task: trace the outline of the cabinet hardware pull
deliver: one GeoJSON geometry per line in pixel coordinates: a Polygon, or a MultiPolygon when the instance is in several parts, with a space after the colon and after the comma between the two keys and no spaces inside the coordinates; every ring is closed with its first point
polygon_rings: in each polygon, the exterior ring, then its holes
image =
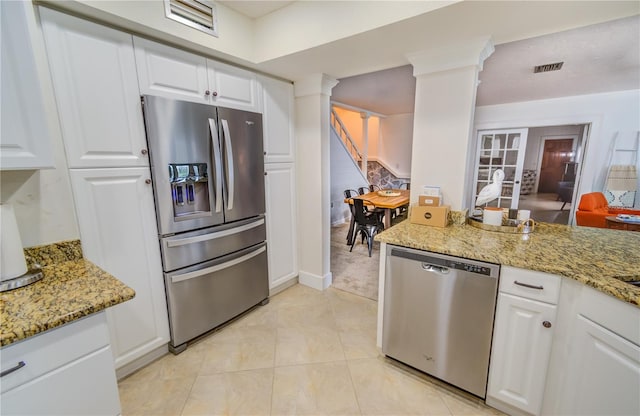
{"type": "Polygon", "coordinates": [[[26,363],[23,361],[19,361],[17,365],[13,367],[3,371],[0,373],[0,377],[3,377],[12,373],[20,369],[21,368],[26,366],[26,363]]]}
{"type": "Polygon", "coordinates": [[[211,94],[209,90],[206,90],[205,93],[206,96],[209,96],[211,94]]]}
{"type": "Polygon", "coordinates": [[[142,155],[147,155],[148,151],[147,149],[142,149],[141,152],[142,155]]]}
{"type": "Polygon", "coordinates": [[[532,285],[524,283],[521,283],[517,281],[514,281],[514,284],[533,289],[542,290],[545,288],[541,285],[532,285]]]}
{"type": "Polygon", "coordinates": [[[546,328],[549,328],[553,325],[548,321],[543,321],[542,325],[546,328]]]}
{"type": "Polygon", "coordinates": [[[152,183],[151,179],[146,179],[145,182],[147,184],[151,184],[152,183]]]}
{"type": "Polygon", "coordinates": [[[217,91],[213,91],[212,94],[215,98],[218,94],[218,92],[217,91]]]}

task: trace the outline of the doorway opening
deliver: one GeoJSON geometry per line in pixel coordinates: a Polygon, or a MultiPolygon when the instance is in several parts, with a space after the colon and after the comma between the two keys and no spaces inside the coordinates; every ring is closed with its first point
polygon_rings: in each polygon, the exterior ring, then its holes
{"type": "Polygon", "coordinates": [[[568,225],[572,223],[575,212],[578,185],[589,128],[589,124],[548,126],[529,128],[528,133],[528,140],[524,163],[523,176],[527,175],[531,184],[529,190],[521,193],[518,203],[519,209],[527,209],[531,211],[531,217],[538,221],[568,225]]]}
{"type": "Polygon", "coordinates": [[[502,169],[505,174],[501,193],[497,199],[486,205],[514,209],[526,209],[531,211],[531,217],[537,221],[567,225],[573,223],[575,202],[590,124],[557,125],[514,129],[478,130],[478,150],[474,175],[474,202],[481,189],[492,181],[492,176],[496,169],[502,169]]]}

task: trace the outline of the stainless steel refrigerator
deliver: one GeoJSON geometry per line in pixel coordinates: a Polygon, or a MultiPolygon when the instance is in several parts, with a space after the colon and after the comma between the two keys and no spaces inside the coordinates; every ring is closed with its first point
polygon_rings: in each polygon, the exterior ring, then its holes
{"type": "Polygon", "coordinates": [[[189,341],[217,327],[258,304],[268,302],[268,276],[266,246],[264,175],[262,121],[261,114],[152,96],[142,96],[142,103],[148,144],[167,299],[171,338],[169,349],[175,354],[184,351],[189,341]]]}

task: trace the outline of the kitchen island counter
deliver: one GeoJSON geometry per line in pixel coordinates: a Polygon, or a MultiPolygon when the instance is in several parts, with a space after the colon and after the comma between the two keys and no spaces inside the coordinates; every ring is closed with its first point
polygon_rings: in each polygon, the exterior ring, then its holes
{"type": "Polygon", "coordinates": [[[135,296],[134,290],[83,257],[79,239],[43,246],[24,249],[28,265],[39,264],[42,268],[44,278],[36,283],[20,288],[0,293],[0,345],[3,347],[87,316],[131,299],[135,296]]]}
{"type": "Polygon", "coordinates": [[[503,265],[549,273],[576,280],[619,299],[640,307],[640,289],[624,282],[640,280],[640,233],[587,227],[574,227],[555,224],[539,223],[532,234],[508,234],[484,230],[468,225],[453,225],[443,228],[413,224],[406,220],[377,235],[375,239],[380,242],[503,265]]]}

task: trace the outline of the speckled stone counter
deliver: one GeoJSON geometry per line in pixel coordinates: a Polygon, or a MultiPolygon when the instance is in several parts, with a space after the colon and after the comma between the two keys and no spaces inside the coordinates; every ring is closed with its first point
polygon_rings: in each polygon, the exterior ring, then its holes
{"type": "Polygon", "coordinates": [[[553,224],[539,223],[532,234],[509,234],[483,230],[467,225],[453,225],[445,228],[441,228],[412,224],[408,221],[404,221],[376,236],[375,240],[391,244],[520,268],[544,272],[574,279],[631,304],[640,305],[640,289],[623,281],[640,280],[640,232],[623,231],[585,227],[573,227],[553,224]]]}
{"type": "Polygon", "coordinates": [[[44,275],[43,279],[28,286],[0,293],[0,345],[5,346],[45,331],[73,321],[131,299],[135,296],[135,291],[111,275],[83,258],[79,239],[43,246],[24,249],[28,266],[39,264],[42,268],[44,275]]]}

